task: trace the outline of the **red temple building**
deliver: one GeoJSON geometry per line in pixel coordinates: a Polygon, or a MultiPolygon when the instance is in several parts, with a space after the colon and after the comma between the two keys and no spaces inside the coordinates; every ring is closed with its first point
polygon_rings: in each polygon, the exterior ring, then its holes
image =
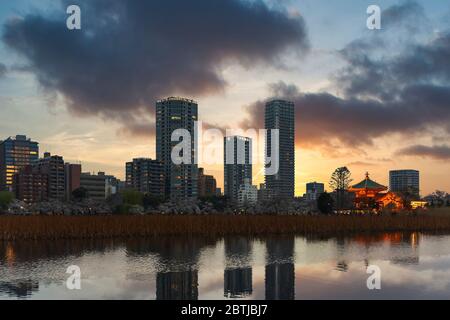
{"type": "Polygon", "coordinates": [[[387,192],[388,187],[381,185],[374,181],[369,178],[369,173],[366,173],[366,178],[361,182],[350,187],[349,192],[353,192],[355,196],[354,200],[355,208],[361,210],[376,210],[387,209],[398,210],[403,208],[403,201],[401,197],[395,193],[391,192],[387,192]]]}

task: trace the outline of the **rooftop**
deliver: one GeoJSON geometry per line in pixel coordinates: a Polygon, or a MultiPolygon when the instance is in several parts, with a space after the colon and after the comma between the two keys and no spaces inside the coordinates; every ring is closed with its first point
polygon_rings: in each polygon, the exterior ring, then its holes
{"type": "Polygon", "coordinates": [[[169,97],[167,98],[156,101],[158,102],[156,103],[160,103],[174,101],[180,101],[190,103],[197,104],[197,102],[191,99],[180,97],[169,97]]]}
{"type": "Polygon", "coordinates": [[[369,173],[366,173],[366,178],[362,181],[359,183],[352,186],[351,185],[351,189],[366,189],[381,190],[385,190],[389,189],[387,187],[377,183],[369,178],[369,173]]]}

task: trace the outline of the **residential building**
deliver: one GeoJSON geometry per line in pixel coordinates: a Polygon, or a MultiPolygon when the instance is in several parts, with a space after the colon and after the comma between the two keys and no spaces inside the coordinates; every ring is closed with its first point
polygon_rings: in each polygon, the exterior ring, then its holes
{"type": "Polygon", "coordinates": [[[245,179],[244,184],[240,185],[238,192],[238,196],[237,201],[239,206],[249,205],[253,205],[257,203],[258,199],[258,188],[250,183],[250,179],[245,179]]]}
{"type": "Polygon", "coordinates": [[[270,192],[270,190],[266,187],[265,183],[261,183],[258,190],[258,200],[259,202],[269,200],[271,199],[270,192]]]}
{"type": "Polygon", "coordinates": [[[63,156],[53,155],[46,151],[43,158],[39,159],[35,165],[36,171],[42,174],[46,174],[48,178],[48,196],[49,200],[64,201],[66,197],[66,193],[65,166],[63,156]]]}
{"type": "Polygon", "coordinates": [[[106,198],[106,178],[104,173],[100,173],[96,175],[89,173],[82,173],[81,176],[80,183],[81,187],[87,190],[88,194],[88,198],[97,201],[104,201],[106,198]]]}
{"type": "Polygon", "coordinates": [[[415,170],[392,170],[389,174],[389,188],[391,192],[403,193],[408,192],[414,194],[419,199],[420,187],[420,175],[419,171],[415,170]]]}
{"type": "Polygon", "coordinates": [[[308,201],[316,201],[319,197],[319,196],[325,192],[325,187],[323,183],[313,182],[306,184],[306,192],[304,195],[304,199],[308,201]]]}
{"type": "Polygon", "coordinates": [[[34,164],[39,159],[39,149],[38,142],[32,141],[24,135],[17,135],[14,137],[10,137],[0,142],[0,191],[13,191],[13,176],[26,166],[34,164]]]}
{"type": "Polygon", "coordinates": [[[206,175],[204,174],[204,170],[203,168],[199,168],[198,181],[198,196],[201,197],[211,197],[216,195],[217,191],[217,183],[215,178],[211,175],[206,175]]]}
{"type": "Polygon", "coordinates": [[[99,175],[103,174],[105,177],[105,197],[108,198],[118,193],[120,189],[120,180],[115,177],[116,176],[111,175],[107,175],[101,172],[99,172],[99,175]]]}
{"type": "Polygon", "coordinates": [[[238,195],[240,186],[244,184],[247,178],[251,186],[252,182],[252,139],[247,137],[235,136],[224,137],[224,193],[231,201],[236,202],[238,201],[238,195]]]}
{"type": "Polygon", "coordinates": [[[173,97],[165,99],[156,102],[156,152],[157,160],[163,163],[165,180],[165,192],[167,197],[174,200],[196,199],[198,195],[198,186],[197,143],[195,135],[198,118],[198,105],[195,101],[183,98],[173,97]],[[189,134],[190,138],[190,143],[188,142],[188,155],[180,151],[180,156],[186,157],[188,161],[183,161],[179,163],[174,162],[172,158],[172,152],[174,147],[180,144],[180,141],[188,141],[182,138],[176,141],[172,141],[172,136],[175,131],[179,132],[180,129],[189,134]]]}
{"type": "Polygon", "coordinates": [[[146,158],[137,158],[130,162],[126,163],[126,179],[125,184],[127,188],[130,188],[143,193],[147,193],[159,197],[164,197],[165,193],[165,188],[164,167],[162,162],[146,158]]]}
{"type": "Polygon", "coordinates": [[[274,100],[267,103],[265,109],[265,127],[267,131],[266,142],[266,156],[271,158],[278,154],[278,161],[279,169],[276,174],[266,174],[265,179],[266,186],[274,197],[281,198],[294,198],[295,190],[295,112],[294,103],[282,100],[274,100]],[[273,151],[271,130],[279,130],[279,144],[274,146],[278,149],[273,151]]]}
{"type": "Polygon", "coordinates": [[[65,167],[66,197],[66,201],[67,201],[71,200],[73,191],[74,191],[80,188],[81,184],[81,170],[82,172],[81,164],[73,164],[67,163],[66,162],[65,167]]]}
{"type": "Polygon", "coordinates": [[[48,200],[48,175],[41,173],[30,165],[27,165],[14,175],[13,186],[14,192],[17,199],[23,201],[28,204],[38,203],[48,200]]]}

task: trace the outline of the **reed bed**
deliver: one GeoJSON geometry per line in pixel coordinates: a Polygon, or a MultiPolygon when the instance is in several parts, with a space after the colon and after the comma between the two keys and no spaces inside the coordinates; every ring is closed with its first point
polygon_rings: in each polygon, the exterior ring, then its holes
{"type": "Polygon", "coordinates": [[[14,216],[0,216],[0,240],[9,241],[19,240],[70,239],[101,239],[143,237],[174,236],[195,236],[218,237],[230,235],[239,235],[256,237],[274,234],[292,234],[310,236],[337,236],[358,233],[396,232],[437,232],[441,233],[450,232],[450,216],[435,215],[401,216],[255,216],[157,216],[94,216],[86,217],[40,216],[22,217],[14,216]]]}

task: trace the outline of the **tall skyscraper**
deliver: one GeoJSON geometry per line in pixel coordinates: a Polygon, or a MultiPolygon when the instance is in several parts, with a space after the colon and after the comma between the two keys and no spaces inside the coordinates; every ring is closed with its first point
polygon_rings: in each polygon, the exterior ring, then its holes
{"type": "Polygon", "coordinates": [[[415,170],[393,170],[389,172],[390,192],[409,192],[416,195],[418,198],[420,191],[420,175],[419,171],[415,170]]]}
{"type": "Polygon", "coordinates": [[[148,193],[154,196],[161,197],[165,196],[165,189],[164,185],[165,181],[164,176],[164,168],[162,162],[146,158],[137,158],[130,162],[126,163],[126,187],[131,188],[140,192],[148,193]]]}
{"type": "Polygon", "coordinates": [[[172,199],[184,200],[198,197],[198,166],[196,163],[197,142],[195,138],[195,128],[198,117],[198,105],[195,101],[183,98],[170,97],[166,99],[161,100],[156,103],[156,152],[157,160],[162,162],[164,167],[166,196],[172,199]],[[178,145],[180,141],[172,142],[172,133],[178,129],[183,129],[188,131],[191,138],[189,154],[190,163],[175,164],[172,160],[172,151],[174,147],[178,145]]]}
{"type": "Polygon", "coordinates": [[[249,137],[234,136],[224,137],[224,193],[231,201],[236,202],[238,201],[238,195],[240,186],[245,184],[246,180],[250,184],[252,184],[252,141],[249,137]]]}
{"type": "Polygon", "coordinates": [[[13,176],[26,166],[34,164],[39,159],[39,151],[38,142],[31,141],[24,135],[18,135],[15,137],[10,137],[3,141],[0,141],[0,191],[2,190],[13,191],[13,176]]]}
{"type": "Polygon", "coordinates": [[[294,103],[282,100],[274,100],[267,103],[265,109],[265,128],[268,130],[266,140],[266,156],[273,157],[276,151],[272,149],[272,139],[270,130],[279,129],[279,143],[277,147],[279,156],[279,168],[278,173],[271,175],[266,174],[265,178],[266,186],[272,196],[279,198],[293,198],[295,194],[295,116],[294,103]]]}

